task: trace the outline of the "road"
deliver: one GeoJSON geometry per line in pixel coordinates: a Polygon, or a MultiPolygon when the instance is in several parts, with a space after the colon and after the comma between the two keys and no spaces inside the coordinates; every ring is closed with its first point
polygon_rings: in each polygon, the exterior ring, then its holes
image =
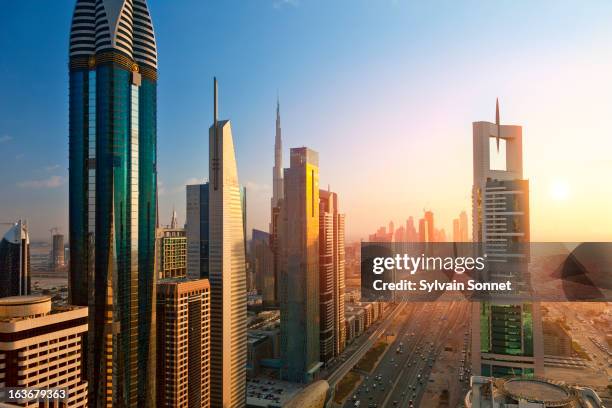
{"type": "Polygon", "coordinates": [[[344,404],[346,408],[355,406],[356,401],[360,401],[359,406],[363,408],[368,407],[397,407],[408,408],[412,406],[418,407],[424,391],[428,383],[432,367],[437,357],[443,349],[448,336],[464,336],[457,330],[468,318],[469,311],[465,302],[461,303],[438,302],[411,304],[404,314],[400,315],[397,335],[375,369],[360,385],[344,404]],[[397,353],[399,347],[402,353],[397,353]]]}

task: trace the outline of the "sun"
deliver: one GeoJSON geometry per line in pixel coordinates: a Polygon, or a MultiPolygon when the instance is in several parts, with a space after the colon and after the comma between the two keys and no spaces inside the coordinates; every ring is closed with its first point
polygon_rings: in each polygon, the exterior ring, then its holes
{"type": "Polygon", "coordinates": [[[550,188],[550,195],[553,200],[558,201],[564,201],[568,199],[570,194],[570,191],[568,183],[562,180],[556,180],[551,183],[550,188]]]}

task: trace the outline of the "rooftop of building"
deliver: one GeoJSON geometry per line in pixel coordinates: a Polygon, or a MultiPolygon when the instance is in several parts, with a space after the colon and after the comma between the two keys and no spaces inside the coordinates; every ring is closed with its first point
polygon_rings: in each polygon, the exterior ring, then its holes
{"type": "Polygon", "coordinates": [[[283,407],[304,388],[304,385],[277,380],[264,378],[255,378],[247,381],[247,406],[258,407],[283,407]]]}

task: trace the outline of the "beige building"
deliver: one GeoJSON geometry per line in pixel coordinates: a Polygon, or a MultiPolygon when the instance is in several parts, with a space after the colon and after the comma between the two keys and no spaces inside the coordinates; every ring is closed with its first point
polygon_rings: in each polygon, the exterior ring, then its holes
{"type": "MultiPolygon", "coordinates": [[[[87,389],[89,384],[82,378],[83,350],[83,337],[87,332],[88,311],[86,307],[71,306],[52,308],[51,299],[45,296],[14,296],[0,299],[0,388],[14,388],[50,389],[61,388],[68,390],[67,400],[61,400],[62,406],[77,407],[86,407],[88,403],[87,389]]],[[[16,402],[15,406],[30,407],[39,407],[39,402],[16,402]]],[[[60,406],[60,401],[50,402],[49,406],[60,406]]]]}
{"type": "Polygon", "coordinates": [[[158,254],[159,258],[158,263],[159,266],[158,279],[177,278],[186,277],[187,273],[187,239],[184,228],[170,227],[166,228],[158,228],[156,235],[159,250],[158,254]]]}
{"type": "Polygon", "coordinates": [[[158,282],[157,291],[157,387],[157,406],[172,408],[189,407],[208,408],[210,404],[210,286],[207,279],[192,280],[188,279],[165,279],[158,282]]]}
{"type": "Polygon", "coordinates": [[[247,353],[247,306],[246,281],[245,240],[243,222],[243,208],[230,120],[217,121],[217,83],[215,79],[214,125],[209,128],[209,263],[209,277],[211,289],[211,407],[240,408],[245,406],[246,369],[247,353]]]}

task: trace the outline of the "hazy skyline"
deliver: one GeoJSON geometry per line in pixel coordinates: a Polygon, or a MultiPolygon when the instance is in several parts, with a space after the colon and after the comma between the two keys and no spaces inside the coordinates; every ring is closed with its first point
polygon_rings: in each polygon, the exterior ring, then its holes
{"type": "MultiPolygon", "coordinates": [[[[523,125],[525,176],[530,183],[532,241],[612,240],[612,186],[604,175],[612,173],[612,114],[612,26],[612,3],[600,1],[577,5],[573,2],[415,3],[398,0],[358,1],[236,0],[211,4],[194,1],[179,2],[148,1],[156,31],[159,52],[158,143],[161,223],[168,223],[175,205],[181,224],[185,219],[185,184],[205,180],[208,172],[207,130],[212,118],[212,75],[220,80],[220,117],[232,119],[240,182],[248,188],[248,228],[267,230],[271,196],[276,94],[280,93],[284,167],[288,166],[289,148],[306,145],[320,153],[320,187],[330,186],[339,196],[341,211],[346,213],[347,239],[363,238],[391,220],[402,223],[408,216],[421,217],[423,208],[434,211],[437,226],[451,235],[453,219],[464,209],[469,213],[472,182],[472,121],[495,121],[495,97],[500,97],[501,123],[523,125]]],[[[8,2],[0,19],[0,46],[5,56],[0,62],[0,174],[0,222],[28,219],[33,239],[49,239],[48,229],[56,225],[67,235],[68,97],[68,36],[74,1],[8,2]]]]}

